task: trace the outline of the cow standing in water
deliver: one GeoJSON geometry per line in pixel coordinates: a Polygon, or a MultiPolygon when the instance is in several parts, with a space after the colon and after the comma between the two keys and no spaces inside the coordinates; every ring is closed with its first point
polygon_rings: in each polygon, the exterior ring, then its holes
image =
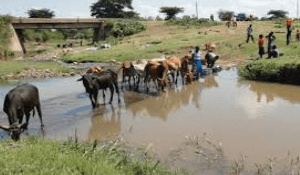
{"type": "Polygon", "coordinates": [[[27,129],[29,122],[31,111],[33,111],[33,117],[35,114],[35,107],[39,115],[42,131],[44,126],[43,124],[40,104],[39,95],[37,87],[34,86],[29,84],[24,84],[18,86],[10,91],[8,93],[5,97],[4,105],[3,107],[3,111],[8,115],[9,125],[11,126],[0,126],[0,128],[10,133],[11,138],[15,140],[18,140],[22,131],[23,130],[27,129]],[[22,124],[24,115],[26,116],[26,122],[22,124]]]}
{"type": "Polygon", "coordinates": [[[156,62],[158,61],[149,61],[146,66],[144,70],[145,74],[144,81],[147,92],[149,91],[148,83],[149,83],[152,78],[153,82],[154,83],[158,93],[159,93],[159,89],[160,87],[162,91],[166,87],[168,80],[167,81],[168,71],[168,66],[166,62],[164,61],[156,62]]]}
{"type": "Polygon", "coordinates": [[[122,85],[122,89],[124,89],[124,86],[126,77],[128,77],[128,82],[130,90],[132,88],[131,83],[131,78],[133,78],[133,82],[135,87],[137,82],[137,86],[139,82],[139,78],[140,78],[132,62],[130,61],[124,61],[121,68],[120,68],[118,72],[122,69],[123,69],[123,74],[122,85]],[[136,79],[138,80],[136,83],[136,79]]]}
{"type": "Polygon", "coordinates": [[[103,94],[104,104],[105,102],[105,91],[108,87],[110,89],[111,93],[109,104],[113,103],[112,102],[114,91],[115,89],[118,95],[118,100],[119,104],[121,102],[119,94],[119,90],[117,80],[117,74],[111,70],[109,69],[107,70],[97,74],[91,75],[83,75],[82,78],[81,78],[76,81],[82,81],[87,93],[89,93],[89,97],[91,101],[93,108],[96,108],[98,105],[98,91],[101,89],[103,89],[103,94]]]}

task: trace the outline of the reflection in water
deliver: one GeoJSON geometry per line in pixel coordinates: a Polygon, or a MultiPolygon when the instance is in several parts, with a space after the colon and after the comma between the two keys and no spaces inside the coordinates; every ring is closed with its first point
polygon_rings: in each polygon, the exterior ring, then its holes
{"type": "Polygon", "coordinates": [[[121,128],[121,112],[120,108],[116,109],[113,105],[102,105],[94,111],[94,113],[91,119],[92,126],[90,127],[89,136],[88,140],[96,140],[111,139],[115,139],[119,134],[120,136],[121,128]]]}
{"type": "Polygon", "coordinates": [[[162,93],[157,97],[153,97],[146,100],[140,101],[137,103],[130,104],[132,100],[129,98],[124,97],[124,101],[129,111],[131,111],[134,117],[141,113],[144,116],[158,117],[164,121],[166,121],[171,112],[175,112],[179,109],[186,105],[193,104],[196,108],[200,108],[200,99],[202,89],[209,88],[216,88],[219,86],[215,79],[216,74],[212,76],[205,77],[203,82],[194,82],[192,85],[184,86],[162,93]]]}
{"type": "Polygon", "coordinates": [[[238,87],[244,86],[248,86],[250,90],[256,93],[257,95],[257,103],[261,103],[263,99],[262,99],[264,96],[267,104],[274,101],[276,97],[277,98],[288,100],[290,102],[294,104],[296,104],[300,103],[300,91],[299,86],[285,85],[273,83],[267,83],[251,81],[241,81],[243,82],[238,82],[238,87]]]}

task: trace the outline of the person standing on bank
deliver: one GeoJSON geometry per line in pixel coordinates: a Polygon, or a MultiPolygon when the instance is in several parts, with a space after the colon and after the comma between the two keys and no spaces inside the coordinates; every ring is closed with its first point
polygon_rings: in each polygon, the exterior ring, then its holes
{"type": "Polygon", "coordinates": [[[288,45],[289,45],[291,41],[292,29],[293,20],[290,18],[287,20],[286,21],[287,31],[286,40],[287,38],[286,43],[288,45]]]}
{"type": "Polygon", "coordinates": [[[274,35],[273,31],[271,31],[266,37],[266,38],[268,42],[268,58],[271,58],[271,48],[273,43],[276,38],[274,35]]]}
{"type": "Polygon", "coordinates": [[[264,35],[259,35],[258,43],[259,51],[259,55],[261,59],[263,56],[264,53],[265,55],[265,44],[266,42],[264,37],[262,36],[264,35]]]}
{"type": "Polygon", "coordinates": [[[247,39],[246,41],[248,44],[250,37],[251,39],[254,43],[253,32],[252,24],[251,23],[247,29],[247,39]]]}

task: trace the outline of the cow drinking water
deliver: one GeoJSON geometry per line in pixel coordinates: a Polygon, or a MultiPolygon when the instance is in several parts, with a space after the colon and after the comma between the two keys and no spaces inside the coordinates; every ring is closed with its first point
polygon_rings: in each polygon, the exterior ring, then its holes
{"type": "Polygon", "coordinates": [[[6,94],[4,103],[3,110],[8,116],[9,124],[11,126],[0,126],[0,128],[10,133],[11,138],[15,140],[19,140],[22,130],[27,129],[29,123],[30,115],[31,111],[33,111],[33,117],[35,113],[34,107],[37,111],[38,112],[41,124],[42,130],[44,126],[43,124],[40,104],[39,95],[37,87],[34,86],[29,84],[22,84],[13,89],[6,94]],[[26,117],[26,122],[22,124],[24,114],[26,117]]]}

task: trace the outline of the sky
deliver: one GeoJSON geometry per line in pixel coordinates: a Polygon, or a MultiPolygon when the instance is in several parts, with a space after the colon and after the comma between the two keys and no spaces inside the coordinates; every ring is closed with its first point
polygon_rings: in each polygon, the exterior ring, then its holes
{"type": "MultiPolygon", "coordinates": [[[[233,11],[237,13],[244,13],[253,14],[254,16],[261,17],[266,16],[267,12],[271,9],[282,10],[288,11],[290,17],[297,17],[297,0],[205,0],[197,0],[198,4],[199,18],[207,18],[213,13],[217,18],[217,13],[220,9],[233,11]]],[[[55,13],[56,17],[63,18],[83,18],[90,17],[90,6],[98,0],[0,0],[0,14],[9,14],[13,16],[20,17],[27,17],[26,11],[32,8],[36,9],[47,8],[53,10],[55,13]]],[[[189,15],[196,15],[196,0],[133,0],[133,6],[135,11],[139,13],[143,17],[147,17],[151,16],[155,17],[158,15],[162,17],[165,15],[159,13],[159,8],[163,6],[175,6],[184,8],[184,13],[182,13],[178,16],[189,15]]]]}

